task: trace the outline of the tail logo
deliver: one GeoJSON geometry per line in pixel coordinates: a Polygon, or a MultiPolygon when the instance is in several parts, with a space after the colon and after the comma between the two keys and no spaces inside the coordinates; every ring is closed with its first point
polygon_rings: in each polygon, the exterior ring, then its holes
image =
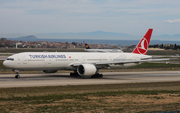
{"type": "Polygon", "coordinates": [[[133,52],[133,53],[146,55],[147,53],[148,48],[150,41],[153,29],[149,29],[141,40],[136,47],[133,52]]]}
{"type": "Polygon", "coordinates": [[[143,38],[141,42],[142,43],[138,45],[137,49],[140,54],[145,54],[147,52],[148,46],[148,42],[146,38],[143,38]]]}

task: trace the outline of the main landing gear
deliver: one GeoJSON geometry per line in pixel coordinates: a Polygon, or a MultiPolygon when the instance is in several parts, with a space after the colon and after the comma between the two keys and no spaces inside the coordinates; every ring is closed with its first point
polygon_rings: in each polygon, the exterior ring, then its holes
{"type": "Polygon", "coordinates": [[[72,77],[76,77],[80,76],[75,70],[74,73],[70,73],[71,78],[72,77]]]}
{"type": "Polygon", "coordinates": [[[96,73],[95,75],[91,76],[91,78],[103,78],[103,74],[96,73]]]}
{"type": "Polygon", "coordinates": [[[103,78],[103,74],[99,74],[99,70],[97,70],[96,74],[90,77],[93,78],[103,78]]]}
{"type": "Polygon", "coordinates": [[[15,78],[18,79],[20,78],[19,74],[19,70],[15,70],[16,73],[15,78]]]}
{"type": "MultiPolygon", "coordinates": [[[[91,76],[91,78],[103,78],[103,74],[96,73],[95,75],[91,76]]],[[[70,73],[70,76],[73,77],[79,77],[80,76],[75,70],[74,73],[70,73]]],[[[87,78],[87,77],[83,76],[86,78],[87,78]]],[[[88,77],[88,78],[89,78],[90,77],[88,77]]]]}

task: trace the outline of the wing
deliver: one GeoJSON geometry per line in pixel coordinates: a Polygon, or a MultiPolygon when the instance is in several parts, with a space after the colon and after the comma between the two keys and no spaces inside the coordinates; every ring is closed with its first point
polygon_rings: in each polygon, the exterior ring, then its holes
{"type": "MultiPolygon", "coordinates": [[[[118,64],[123,64],[134,63],[147,62],[151,62],[162,61],[171,60],[167,58],[168,59],[155,59],[141,60],[136,60],[122,61],[118,61],[104,62],[99,62],[89,63],[87,64],[92,64],[96,66],[101,65],[105,65],[118,64]]],[[[78,66],[82,64],[80,63],[73,63],[75,64],[71,64],[71,66],[78,66]]],[[[84,64],[84,63],[83,62],[83,64],[84,64]]]]}

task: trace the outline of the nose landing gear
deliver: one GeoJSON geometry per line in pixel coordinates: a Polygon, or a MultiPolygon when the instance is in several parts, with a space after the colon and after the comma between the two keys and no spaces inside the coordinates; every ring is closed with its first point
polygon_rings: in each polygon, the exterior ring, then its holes
{"type": "Polygon", "coordinates": [[[21,78],[20,77],[18,74],[14,77],[17,79],[21,78]]]}
{"type": "Polygon", "coordinates": [[[15,70],[16,73],[15,78],[18,79],[20,78],[19,74],[19,70],[15,70]]]}

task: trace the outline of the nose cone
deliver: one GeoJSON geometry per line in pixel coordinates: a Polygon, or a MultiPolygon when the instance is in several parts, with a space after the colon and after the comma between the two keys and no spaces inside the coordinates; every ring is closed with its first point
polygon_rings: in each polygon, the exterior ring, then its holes
{"type": "Polygon", "coordinates": [[[7,61],[4,61],[3,64],[6,68],[8,66],[7,63],[8,65],[7,61]]]}
{"type": "Polygon", "coordinates": [[[8,61],[4,61],[3,64],[4,66],[9,68],[13,68],[13,67],[12,63],[8,61]]]}

